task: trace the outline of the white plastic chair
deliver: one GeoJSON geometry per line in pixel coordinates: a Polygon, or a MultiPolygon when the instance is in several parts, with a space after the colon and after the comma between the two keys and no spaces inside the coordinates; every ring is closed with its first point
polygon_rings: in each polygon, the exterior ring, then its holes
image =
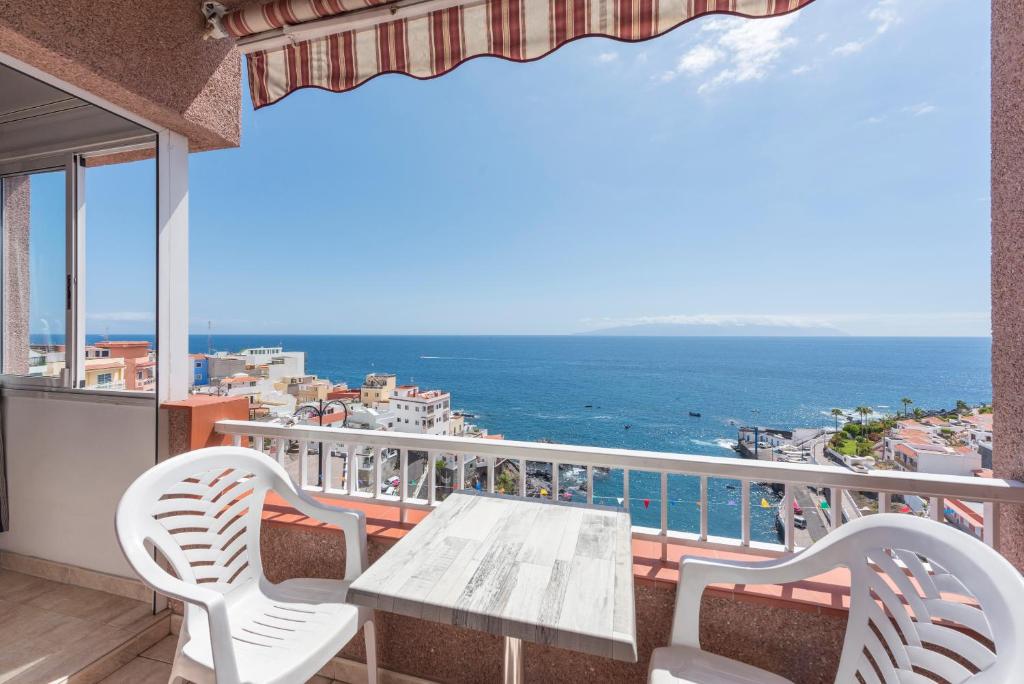
{"type": "Polygon", "coordinates": [[[121,499],[115,516],[118,541],[130,564],[146,584],[162,594],[185,602],[185,613],[170,679],[171,683],[187,680],[201,684],[275,683],[292,684],[310,679],[363,628],[365,634],[369,683],[376,683],[376,655],[373,611],[345,603],[348,586],[367,566],[365,517],[361,512],[325,506],[295,487],[281,465],[257,451],[239,447],[212,447],[174,457],[153,467],[134,482],[121,499]],[[260,554],[260,533],[263,498],[271,489],[299,511],[343,529],[347,564],[343,580],[290,579],[274,585],[264,577],[260,554]],[[147,545],[153,544],[173,567],[176,578],[155,561],[147,545]]]}
{"type": "Polygon", "coordinates": [[[653,651],[649,674],[649,684],[712,682],[778,684],[789,680],[746,664],[701,650],[699,642],[699,614],[702,592],[710,583],[777,584],[798,581],[845,565],[851,572],[850,612],[836,682],[843,684],[862,681],[868,684],[934,684],[935,680],[913,670],[918,667],[954,684],[962,682],[1002,684],[1024,680],[1024,579],[1006,559],[974,537],[937,522],[899,514],[881,514],[864,517],[841,527],[796,556],[762,563],[746,563],[686,558],[682,565],[670,646],[653,651]],[[971,664],[967,666],[927,646],[938,646],[971,664]]]}

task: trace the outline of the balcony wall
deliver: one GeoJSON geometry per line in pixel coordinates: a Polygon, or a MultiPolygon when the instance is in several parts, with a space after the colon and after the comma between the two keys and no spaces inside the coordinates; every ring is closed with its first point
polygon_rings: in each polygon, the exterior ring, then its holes
{"type": "MultiPolygon", "coordinates": [[[[842,578],[822,578],[789,589],[718,587],[705,592],[701,621],[701,644],[709,650],[765,668],[803,684],[833,682],[846,624],[842,578]]],[[[651,650],[668,644],[678,576],[676,562],[661,562],[659,543],[634,542],[634,569],[639,663],[629,664],[530,643],[526,644],[526,677],[529,682],[560,684],[572,682],[644,682],[651,650]]],[[[502,639],[483,633],[378,611],[378,652],[381,668],[434,681],[453,682],[501,681],[502,639]]],[[[263,565],[269,579],[276,582],[293,577],[342,578],[345,559],[341,532],[307,519],[285,506],[268,502],[262,536],[263,565]]],[[[359,507],[367,509],[370,563],[377,559],[412,526],[397,522],[398,510],[379,506],[359,507]]],[[[361,635],[341,652],[342,658],[366,661],[361,635]]],[[[678,558],[681,553],[722,556],[721,552],[671,545],[667,557],[678,558]]],[[[321,673],[331,676],[330,666],[321,673]]]]}
{"type": "MultiPolygon", "coordinates": [[[[1024,4],[1016,0],[992,0],[991,113],[992,295],[992,375],[995,412],[993,438],[993,467],[996,477],[1024,479],[1024,192],[1024,81],[1024,4]]],[[[1024,568],[1024,507],[1013,507],[1002,514],[999,550],[1020,569],[1024,568]]]]}

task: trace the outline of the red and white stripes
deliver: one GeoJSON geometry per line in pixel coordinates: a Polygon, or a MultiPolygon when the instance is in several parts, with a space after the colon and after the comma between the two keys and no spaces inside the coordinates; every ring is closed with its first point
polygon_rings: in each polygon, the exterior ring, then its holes
{"type": "MultiPolygon", "coordinates": [[[[401,73],[422,79],[443,75],[471,57],[487,55],[518,61],[536,60],[572,40],[585,36],[602,36],[628,41],[646,40],[662,34],[691,19],[710,13],[728,13],[751,17],[768,17],[788,13],[809,4],[813,0],[468,0],[457,6],[406,17],[249,54],[249,79],[254,107],[270,105],[299,88],[316,87],[337,92],[347,91],[382,73],[401,73]]],[[[387,3],[383,0],[276,0],[226,15],[223,24],[232,35],[242,36],[387,3]]]]}

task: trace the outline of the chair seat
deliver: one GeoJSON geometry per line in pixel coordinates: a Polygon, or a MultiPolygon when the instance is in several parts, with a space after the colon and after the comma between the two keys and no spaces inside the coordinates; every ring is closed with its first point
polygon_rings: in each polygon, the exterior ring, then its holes
{"type": "MultiPolygon", "coordinates": [[[[239,676],[242,682],[268,684],[305,681],[317,673],[320,665],[334,656],[351,640],[366,621],[372,619],[372,611],[345,602],[349,582],[324,579],[290,579],[275,585],[268,582],[251,581],[228,594],[228,613],[239,676]]],[[[189,624],[189,641],[183,648],[183,655],[195,665],[213,670],[213,660],[207,626],[205,619],[189,624]]]]}
{"type": "Polygon", "coordinates": [[[683,646],[656,648],[651,655],[649,684],[792,684],[789,680],[756,667],[696,648],[683,646]]]}

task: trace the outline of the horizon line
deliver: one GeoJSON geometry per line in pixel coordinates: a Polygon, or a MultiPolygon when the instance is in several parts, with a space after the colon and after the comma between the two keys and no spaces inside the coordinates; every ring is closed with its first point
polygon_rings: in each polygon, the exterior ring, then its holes
{"type": "MultiPolygon", "coordinates": [[[[992,335],[857,335],[853,334],[837,335],[712,335],[652,335],[630,334],[599,334],[587,332],[559,333],[331,333],[309,332],[223,332],[191,331],[187,334],[191,336],[294,336],[327,337],[567,337],[612,338],[717,339],[725,338],[734,339],[909,339],[991,339],[992,335]]],[[[87,332],[90,336],[95,335],[111,337],[155,337],[155,332],[127,332],[123,333],[87,332]]]]}

